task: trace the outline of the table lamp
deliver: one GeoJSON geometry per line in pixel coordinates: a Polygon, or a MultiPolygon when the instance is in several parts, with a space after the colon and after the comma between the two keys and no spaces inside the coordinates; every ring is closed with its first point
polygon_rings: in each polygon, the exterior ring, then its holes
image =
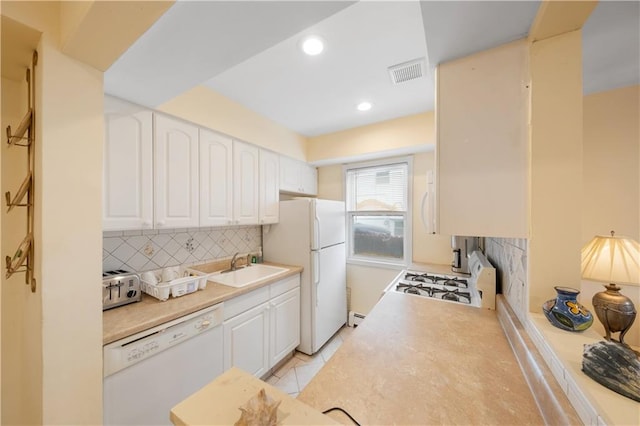
{"type": "Polygon", "coordinates": [[[593,296],[592,302],[597,317],[604,327],[606,335],[605,339],[611,341],[611,333],[620,332],[619,342],[624,344],[624,337],[634,322],[636,315],[636,310],[632,301],[620,293],[620,288],[616,284],[640,285],[640,243],[628,237],[616,236],[612,230],[610,236],[596,236],[586,245],[582,249],[582,278],[607,283],[605,291],[597,293],[593,296]]]}

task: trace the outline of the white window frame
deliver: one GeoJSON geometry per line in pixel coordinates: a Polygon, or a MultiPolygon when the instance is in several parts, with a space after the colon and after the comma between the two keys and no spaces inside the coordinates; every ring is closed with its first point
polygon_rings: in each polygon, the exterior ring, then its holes
{"type": "Polygon", "coordinates": [[[413,156],[405,156],[403,157],[393,157],[372,161],[344,164],[343,167],[343,192],[346,205],[346,233],[347,263],[357,265],[379,267],[391,269],[404,269],[412,263],[412,246],[413,222],[412,218],[413,188],[413,156]],[[382,260],[378,258],[369,258],[362,256],[352,256],[353,238],[353,232],[351,228],[354,215],[365,215],[369,212],[365,212],[349,211],[348,206],[347,181],[347,174],[349,170],[363,168],[389,165],[399,163],[407,163],[407,203],[405,215],[403,246],[404,258],[400,261],[395,262],[391,260],[382,260]]]}

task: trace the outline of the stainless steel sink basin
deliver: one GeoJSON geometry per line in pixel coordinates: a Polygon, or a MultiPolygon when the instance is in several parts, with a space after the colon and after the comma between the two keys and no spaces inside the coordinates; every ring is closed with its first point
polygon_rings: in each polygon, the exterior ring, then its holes
{"type": "Polygon", "coordinates": [[[288,270],[287,269],[268,265],[256,264],[251,266],[233,271],[223,272],[216,275],[210,276],[209,280],[214,282],[233,287],[240,288],[254,283],[264,279],[270,278],[288,270]]]}

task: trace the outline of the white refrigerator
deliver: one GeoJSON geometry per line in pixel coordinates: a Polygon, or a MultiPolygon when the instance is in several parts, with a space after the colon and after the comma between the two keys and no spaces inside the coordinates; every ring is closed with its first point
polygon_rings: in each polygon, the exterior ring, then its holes
{"type": "Polygon", "coordinates": [[[301,283],[301,342],[297,350],[310,355],[318,351],[347,321],[346,290],[345,211],[345,202],[307,198],[280,201],[280,216],[279,223],[263,227],[264,260],[292,265],[302,266],[301,283]]]}

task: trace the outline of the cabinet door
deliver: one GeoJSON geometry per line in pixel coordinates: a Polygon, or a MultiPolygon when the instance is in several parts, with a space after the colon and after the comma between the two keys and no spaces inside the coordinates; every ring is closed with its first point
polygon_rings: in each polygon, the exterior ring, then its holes
{"type": "Polygon", "coordinates": [[[233,216],[233,174],[232,170],[233,158],[233,143],[231,139],[208,130],[200,129],[199,149],[200,165],[200,226],[222,226],[232,224],[233,216]]]}
{"type": "Polygon", "coordinates": [[[272,152],[264,150],[260,150],[260,199],[259,208],[260,224],[266,224],[277,223],[279,218],[279,156],[272,152]]]}
{"type": "Polygon", "coordinates": [[[311,166],[304,162],[293,159],[285,156],[280,156],[280,191],[308,195],[317,195],[317,172],[315,167],[311,166]]]}
{"type": "Polygon", "coordinates": [[[301,171],[300,175],[301,183],[301,192],[308,195],[317,195],[317,170],[316,168],[305,163],[300,164],[301,171]]]}
{"type": "Polygon", "coordinates": [[[155,157],[155,221],[156,228],[198,227],[199,223],[199,217],[198,138],[198,127],[161,115],[155,115],[155,135],[154,139],[155,157]]]}
{"type": "Polygon", "coordinates": [[[298,164],[296,160],[290,158],[285,156],[280,156],[280,190],[284,192],[290,192],[294,193],[299,192],[300,188],[300,178],[298,170],[298,164]]]}
{"type": "Polygon", "coordinates": [[[233,148],[234,203],[233,202],[234,219],[234,223],[240,225],[255,224],[259,223],[259,148],[242,142],[234,141],[233,148]]]}
{"type": "Polygon", "coordinates": [[[225,371],[232,367],[237,367],[257,377],[263,376],[269,369],[269,303],[264,303],[224,322],[224,365],[225,371]]]}
{"type": "Polygon", "coordinates": [[[440,65],[437,71],[436,127],[437,131],[436,227],[439,233],[450,235],[486,236],[512,238],[528,238],[528,108],[529,102],[528,49],[526,41],[519,41],[440,65]]]}
{"type": "Polygon", "coordinates": [[[297,287],[271,300],[270,314],[271,320],[270,341],[270,367],[274,366],[288,354],[292,352],[300,343],[300,288],[297,287]]]}
{"type": "MultiPolygon", "coordinates": [[[[153,196],[152,111],[116,111],[112,110],[105,112],[105,136],[103,166],[103,230],[150,229],[153,225],[153,196]]],[[[105,100],[106,105],[111,101],[105,100]]]]}

